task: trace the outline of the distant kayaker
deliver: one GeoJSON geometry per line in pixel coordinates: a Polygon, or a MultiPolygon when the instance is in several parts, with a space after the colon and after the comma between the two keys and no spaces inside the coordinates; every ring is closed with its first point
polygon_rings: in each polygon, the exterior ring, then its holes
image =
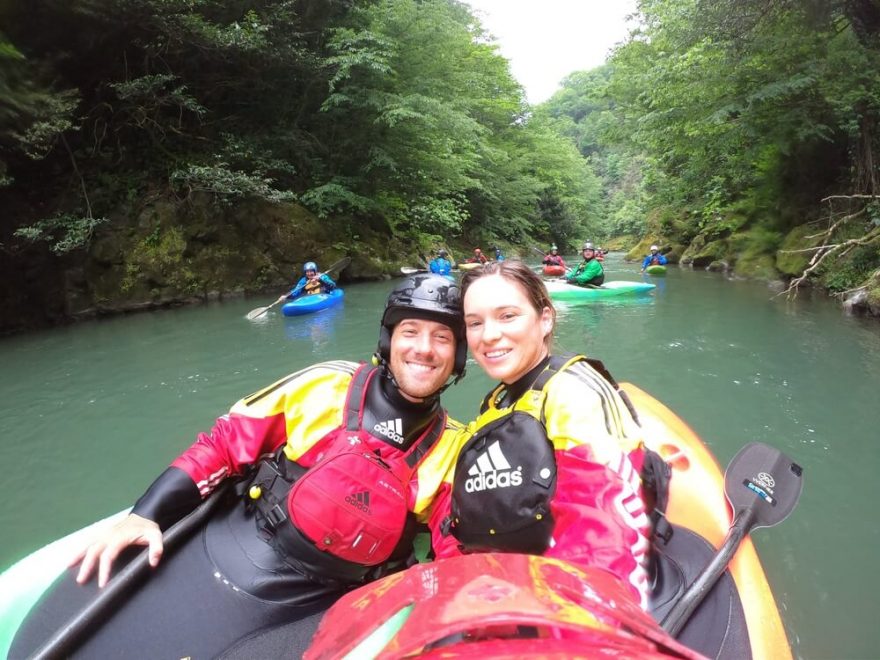
{"type": "Polygon", "coordinates": [[[600,262],[604,262],[604,257],[607,251],[600,247],[596,247],[595,250],[595,259],[600,262]]]}
{"type": "MultiPolygon", "coordinates": [[[[430,508],[438,492],[445,492],[444,477],[452,468],[460,425],[451,421],[439,403],[450,377],[463,378],[466,360],[459,286],[438,275],[416,275],[405,280],[388,295],[372,366],[333,360],[299,371],[238,402],[153,482],[131,513],[85,549],[75,581],[85,585],[97,569],[99,588],[106,584],[117,556],[130,546],[148,546],[151,567],[160,566],[164,531],[200,505],[226,478],[237,480],[213,518],[172,553],[141,587],[132,589],[116,608],[109,624],[91,634],[79,651],[82,657],[217,657],[234,644],[241,655],[251,634],[302,621],[295,628],[300,649],[287,638],[283,652],[263,648],[249,655],[300,657],[317,625],[317,615],[349,589],[407,566],[419,522],[427,524],[437,537],[441,521],[430,508]]],[[[97,593],[93,582],[81,587],[74,582],[72,572],[43,599],[20,628],[9,657],[27,657],[97,593]]]]}
{"type": "Polygon", "coordinates": [[[628,586],[633,601],[647,608],[648,583],[646,571],[648,520],[641,494],[640,472],[645,456],[639,427],[604,366],[581,355],[552,355],[551,348],[556,312],[540,277],[521,262],[509,261],[465,273],[462,280],[466,334],[471,355],[490,378],[501,382],[483,399],[479,417],[466,428],[473,440],[463,440],[454,473],[450,511],[450,532],[456,542],[434,548],[438,559],[463,553],[489,551],[537,554],[605,569],[628,586]]]}
{"type": "Polygon", "coordinates": [[[646,268],[652,265],[667,265],[667,259],[664,255],[660,254],[659,249],[657,245],[651,245],[650,250],[650,254],[645,257],[642,263],[642,272],[646,271],[646,268]]]}
{"type": "Polygon", "coordinates": [[[558,253],[558,248],[555,244],[551,246],[550,252],[546,254],[542,262],[543,265],[560,266],[567,269],[565,261],[558,253]]]}
{"type": "Polygon", "coordinates": [[[447,276],[451,273],[452,266],[447,257],[449,255],[445,249],[440,249],[437,254],[437,255],[429,264],[430,273],[447,276]]]}
{"type": "Polygon", "coordinates": [[[604,282],[604,269],[602,265],[595,257],[595,250],[592,242],[584,242],[582,250],[583,261],[570,276],[565,279],[570,283],[582,286],[601,286],[604,282]]]}
{"type": "Polygon", "coordinates": [[[475,263],[484,264],[488,263],[489,259],[482,253],[481,248],[478,247],[474,249],[474,253],[472,257],[467,260],[468,263],[475,263]]]}
{"type": "Polygon", "coordinates": [[[494,246],[495,257],[495,261],[496,261],[500,262],[505,260],[505,258],[500,248],[496,246],[495,248],[494,246]]]}
{"type": "Polygon", "coordinates": [[[303,267],[303,276],[289,293],[279,297],[278,302],[285,300],[293,300],[299,297],[321,293],[328,293],[332,291],[337,287],[336,282],[325,273],[319,273],[317,264],[313,261],[307,261],[303,267]]]}

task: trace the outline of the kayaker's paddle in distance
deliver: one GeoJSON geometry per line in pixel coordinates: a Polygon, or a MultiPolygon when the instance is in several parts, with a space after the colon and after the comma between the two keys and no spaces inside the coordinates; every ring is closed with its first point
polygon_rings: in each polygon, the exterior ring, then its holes
{"type": "Polygon", "coordinates": [[[407,267],[405,266],[400,268],[401,273],[405,275],[412,275],[416,274],[430,272],[422,268],[407,267]]]}
{"type": "MultiPolygon", "coordinates": [[[[277,300],[266,307],[259,307],[252,310],[246,315],[247,320],[255,320],[283,301],[284,300],[277,300]]],[[[324,271],[318,275],[327,274],[329,275],[336,271],[340,271],[347,267],[351,260],[350,257],[347,256],[333,264],[324,271]]]]}
{"type": "Polygon", "coordinates": [[[785,520],[797,505],[803,486],[802,468],[779,450],[761,443],[750,443],[741,449],[731,462],[725,472],[725,493],[734,513],[733,523],[721,547],[709,564],[686,590],[661,623],[662,627],[673,636],[677,635],[726,569],[743,539],[755,528],[775,526],[785,520]]]}
{"type": "Polygon", "coordinates": [[[538,248],[534,246],[530,246],[531,249],[536,253],[543,258],[545,257],[550,253],[546,253],[538,248]]]}

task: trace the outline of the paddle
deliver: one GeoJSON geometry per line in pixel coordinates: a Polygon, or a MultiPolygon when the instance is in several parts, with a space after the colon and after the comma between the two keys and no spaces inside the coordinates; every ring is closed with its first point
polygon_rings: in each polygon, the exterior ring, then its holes
{"type": "Polygon", "coordinates": [[[662,627],[673,636],[677,635],[723,573],[744,538],[755,528],[775,526],[785,520],[795,507],[802,491],[802,468],[780,451],[761,443],[750,443],[740,450],[729,465],[725,473],[725,493],[734,513],[734,520],[722,545],[712,560],[685,592],[661,623],[662,627]]]}
{"type": "Polygon", "coordinates": [[[534,246],[529,246],[533,251],[539,255],[542,259],[547,256],[547,255],[548,254],[534,246]]]}
{"type": "MultiPolygon", "coordinates": [[[[30,660],[47,660],[69,656],[83,639],[90,627],[107,619],[109,610],[136,587],[139,581],[147,575],[151,568],[149,564],[149,548],[145,549],[119,571],[88,605],[54,633],[30,658],[30,660]]],[[[219,503],[228,486],[224,484],[194,510],[165,532],[163,539],[165,561],[172,550],[195,529],[203,524],[219,503]]]]}
{"type": "MultiPolygon", "coordinates": [[[[249,321],[258,318],[283,301],[283,299],[280,300],[277,300],[268,306],[255,308],[249,312],[246,316],[249,321]]],[[[350,257],[344,257],[344,258],[336,262],[326,269],[323,273],[319,273],[318,276],[322,274],[329,274],[335,271],[340,271],[346,267],[351,261],[350,257]]]]}
{"type": "Polygon", "coordinates": [[[416,274],[430,272],[422,268],[417,268],[404,266],[400,268],[401,273],[405,275],[412,275],[416,274]]]}

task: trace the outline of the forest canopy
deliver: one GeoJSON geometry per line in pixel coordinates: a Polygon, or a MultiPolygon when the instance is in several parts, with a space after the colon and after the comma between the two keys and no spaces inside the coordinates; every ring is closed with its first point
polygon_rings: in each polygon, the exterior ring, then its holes
{"type": "Polygon", "coordinates": [[[452,1],[252,0],[234,4],[204,0],[91,0],[74,2],[14,3],[3,11],[0,39],[0,184],[6,200],[18,200],[17,235],[48,239],[57,254],[84,245],[96,227],[118,216],[119,206],[157,194],[173,193],[178,199],[201,191],[228,205],[244,198],[299,202],[321,217],[384,221],[393,235],[460,235],[467,232],[488,241],[542,235],[562,241],[578,239],[598,213],[599,184],[571,142],[529,113],[519,84],[467,5],[452,1]]]}

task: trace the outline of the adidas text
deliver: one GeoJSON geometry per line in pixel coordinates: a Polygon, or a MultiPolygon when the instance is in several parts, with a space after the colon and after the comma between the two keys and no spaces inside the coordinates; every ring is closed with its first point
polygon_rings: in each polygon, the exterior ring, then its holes
{"type": "MultiPolygon", "coordinates": [[[[389,421],[390,422],[378,423],[374,426],[373,430],[383,436],[390,439],[398,444],[404,444],[405,439],[398,429],[396,431],[393,427],[393,422],[389,421]]],[[[399,430],[400,428],[400,420],[395,420],[399,430]]]]}
{"type": "Polygon", "coordinates": [[[481,473],[467,479],[465,485],[465,492],[470,493],[499,488],[515,487],[522,485],[522,471],[520,467],[514,470],[491,472],[485,474],[481,473]]]}
{"type": "Polygon", "coordinates": [[[370,515],[369,500],[369,494],[365,492],[354,495],[349,495],[345,497],[345,501],[356,508],[370,515]]]}

